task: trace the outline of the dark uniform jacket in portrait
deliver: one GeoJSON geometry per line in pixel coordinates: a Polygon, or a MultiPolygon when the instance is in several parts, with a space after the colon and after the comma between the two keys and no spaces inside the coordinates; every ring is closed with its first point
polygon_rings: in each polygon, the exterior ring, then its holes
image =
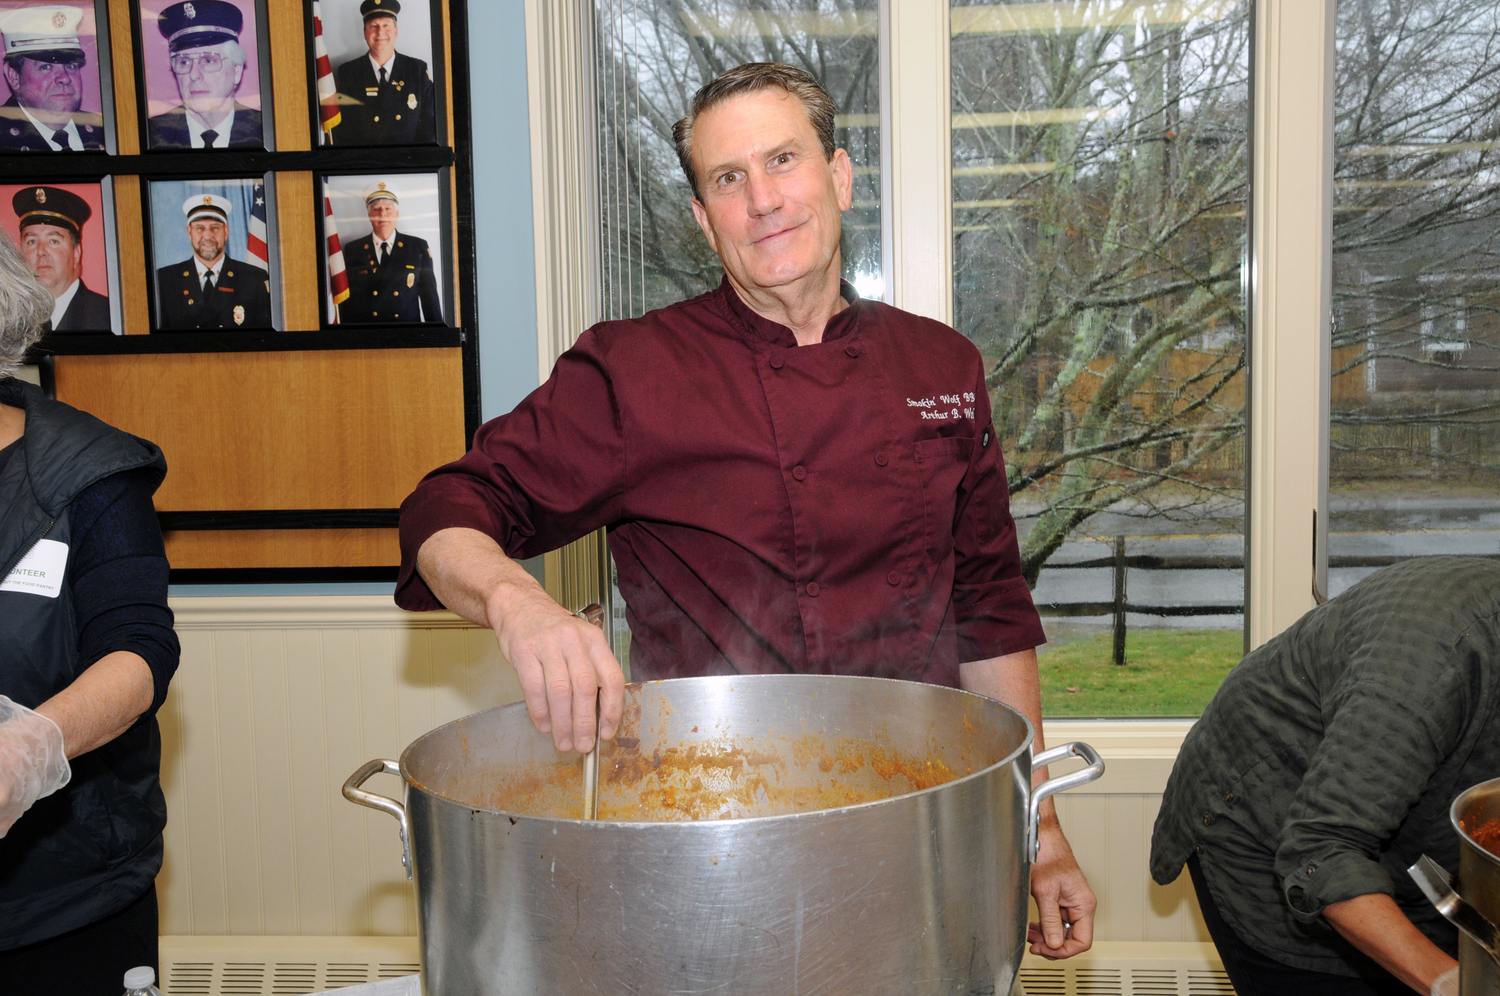
{"type": "Polygon", "coordinates": [[[55,328],[48,322],[45,327],[50,331],[65,332],[92,331],[111,331],[111,318],[108,297],[89,290],[86,285],[81,284],[55,328]]]}
{"type": "Polygon", "coordinates": [[[158,301],[158,330],[230,329],[241,330],[272,328],[269,276],[266,270],[245,262],[226,257],[217,284],[207,301],[193,259],[157,269],[158,301]]]}
{"type": "Polygon", "coordinates": [[[336,72],[337,91],[346,99],[340,102],[341,124],[332,131],[334,145],[379,145],[428,144],[436,142],[435,89],[424,61],[397,52],[392,58],[388,82],[382,88],[367,53],[341,65],[336,72]]]}
{"type": "MultiPolygon", "coordinates": [[[[169,148],[191,149],[191,141],[186,109],[181,106],[148,119],[150,147],[154,149],[169,148]]],[[[229,148],[264,148],[261,112],[235,102],[229,142],[229,148]]]]}
{"type": "Polygon", "coordinates": [[[377,242],[372,234],[346,248],[344,254],[350,297],[340,308],[340,320],[345,323],[372,323],[443,322],[442,306],[433,268],[430,248],[425,240],[397,231],[392,236],[387,260],[383,265],[378,262],[377,242]]]}
{"type": "Polygon", "coordinates": [[[1457,934],[1404,872],[1424,852],[1452,871],[1457,869],[1460,842],[1447,817],[1457,794],[1500,773],[1500,560],[1432,555],[1378,570],[1249,654],[1231,671],[1184,741],[1164,794],[1152,839],[1151,872],[1157,883],[1169,884],[1195,854],[1218,911],[1240,940],[1263,955],[1291,967],[1350,977],[1370,972],[1372,963],[1345,941],[1321,915],[1327,906],[1363,895],[1386,894],[1432,942],[1454,954],[1457,934]]]}
{"type": "MultiPolygon", "coordinates": [[[[47,141],[36,129],[20,106],[16,97],[12,95],[0,108],[0,151],[20,152],[25,151],[53,152],[47,141]]],[[[77,112],[72,117],[82,144],[82,151],[101,150],[105,148],[103,123],[99,114],[77,112]]]]}

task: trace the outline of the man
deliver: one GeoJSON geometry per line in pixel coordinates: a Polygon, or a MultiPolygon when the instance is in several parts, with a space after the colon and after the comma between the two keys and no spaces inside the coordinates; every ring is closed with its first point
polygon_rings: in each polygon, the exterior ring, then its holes
{"type": "Polygon", "coordinates": [[[400,215],[398,189],[388,181],[380,181],[367,188],[364,193],[372,234],[355,242],[344,250],[350,298],[338,308],[341,321],[347,323],[374,323],[443,322],[442,306],[433,268],[431,251],[425,240],[398,231],[396,225],[400,215]]]}
{"type": "Polygon", "coordinates": [[[232,205],[227,199],[211,195],[196,195],[187,199],[182,207],[187,219],[187,233],[194,254],[190,260],[157,269],[158,327],[159,331],[207,329],[270,329],[272,324],[268,273],[262,268],[228,257],[226,251],[232,205]]]}
{"type": "Polygon", "coordinates": [[[1500,772],[1500,562],[1479,558],[1426,556],[1383,569],[1308,614],[1247,657],[1231,672],[1184,742],[1166,789],[1153,836],[1150,870],[1158,883],[1170,883],[1187,864],[1209,929],[1236,991],[1244,996],[1363,996],[1411,992],[1457,994],[1456,932],[1423,896],[1405,871],[1424,853],[1455,870],[1460,846],[1447,814],[1458,793],[1500,772]]]}
{"type": "Polygon", "coordinates": [[[92,213],[90,206],[80,197],[69,191],[54,187],[38,186],[24,188],[13,195],[12,204],[18,219],[18,245],[34,277],[54,298],[54,307],[44,329],[59,332],[111,332],[111,319],[108,298],[87,288],[82,281],[82,229],[92,213]]]}
{"type": "Polygon", "coordinates": [[[224,0],[190,0],[163,9],[158,21],[159,30],[168,39],[170,64],[183,104],[147,120],[151,149],[264,148],[261,112],[234,100],[243,78],[246,54],[238,42],[244,19],[239,9],[224,0]]]}
{"type": "Polygon", "coordinates": [[[79,7],[59,5],[15,8],[0,13],[0,32],[4,35],[5,51],[3,74],[12,95],[0,108],[0,151],[99,151],[105,147],[102,117],[94,113],[82,113],[84,52],[76,32],[84,13],[79,7]]]}
{"type": "MultiPolygon", "coordinates": [[[[399,604],[412,610],[445,606],[495,631],[500,650],[516,671],[533,721],[562,750],[592,748],[596,689],[601,703],[599,738],[613,737],[621,718],[623,677],[600,632],[559,607],[513,559],[536,556],[606,525],[632,632],[631,670],[636,679],[751,672],[816,672],[904,678],[963,687],[1013,704],[1042,731],[1035,647],[1045,639],[1020,564],[1000,448],[990,417],[983,361],[971,343],[945,325],[858,298],[840,279],[841,212],[852,204],[852,164],[834,142],[835,106],[813,77],[793,67],[753,63],[731,70],[699,90],[676,132],[679,157],[693,191],[692,210],[726,274],[717,290],[633,320],[595,325],[559,360],[551,378],[513,412],[482,427],[468,456],[429,475],[402,507],[399,604]]],[[[1095,902],[1052,812],[1044,805],[1041,856],[1031,878],[1041,917],[1031,950],[1055,958],[1089,948],[1095,902]]]]}
{"type": "Polygon", "coordinates": [[[395,51],[400,7],[398,0],[364,0],[360,7],[367,53],[340,65],[335,73],[342,121],[331,133],[334,145],[380,145],[431,144],[436,142],[435,89],[426,62],[395,51]]]}

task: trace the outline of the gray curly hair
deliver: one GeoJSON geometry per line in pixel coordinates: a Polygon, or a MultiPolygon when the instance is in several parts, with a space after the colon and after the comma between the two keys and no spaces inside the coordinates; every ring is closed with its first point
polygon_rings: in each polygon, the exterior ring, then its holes
{"type": "Polygon", "coordinates": [[[13,376],[20,366],[27,351],[43,334],[42,325],[50,319],[54,303],[53,296],[36,281],[20,252],[7,236],[0,234],[0,381],[13,376]]]}

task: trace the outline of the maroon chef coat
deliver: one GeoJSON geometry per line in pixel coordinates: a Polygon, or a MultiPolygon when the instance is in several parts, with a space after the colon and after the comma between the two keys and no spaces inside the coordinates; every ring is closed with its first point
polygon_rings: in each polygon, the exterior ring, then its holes
{"type": "Polygon", "coordinates": [[[401,507],[400,534],[403,559],[395,600],[409,610],[441,607],[413,566],[420,544],[442,527],[465,526],[488,533],[514,558],[536,557],[606,525],[632,635],[630,662],[634,680],[727,673],[802,672],[898,677],[956,686],[959,664],[1032,648],[1045,641],[1020,564],[1000,447],[993,431],[981,357],[968,340],[943,324],[858,298],[829,321],[820,344],[799,347],[791,330],[753,313],[726,281],[715,291],[635,319],[596,324],[560,357],[549,380],[511,412],[482,426],[468,455],[429,474],[401,507]]]}

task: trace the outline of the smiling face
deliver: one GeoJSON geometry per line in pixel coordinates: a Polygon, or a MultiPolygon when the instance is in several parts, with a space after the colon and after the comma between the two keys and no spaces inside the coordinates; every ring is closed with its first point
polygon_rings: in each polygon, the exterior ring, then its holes
{"type": "Polygon", "coordinates": [[[204,124],[215,124],[232,111],[234,97],[244,72],[244,66],[235,64],[229,57],[227,45],[214,45],[182,52],[174,56],[174,64],[180,59],[181,65],[174,65],[174,69],[185,68],[186,72],[175,74],[179,92],[188,110],[195,113],[204,124]],[[216,63],[218,68],[209,68],[216,63]]]}
{"type": "Polygon", "coordinates": [[[206,265],[213,265],[222,254],[227,241],[227,225],[221,221],[204,218],[192,220],[187,227],[187,233],[196,256],[206,265]]]}
{"type": "Polygon", "coordinates": [[[846,152],[837,149],[832,159],[826,159],[812,123],[799,100],[777,87],[730,98],[698,115],[691,134],[692,156],[702,195],[692,202],[694,215],[733,283],[748,290],[786,288],[808,277],[839,273],[841,213],[852,205],[852,169],[846,152]]]}
{"type": "Polygon", "coordinates": [[[379,63],[384,64],[389,60],[394,51],[394,47],[398,32],[397,22],[393,17],[377,16],[364,21],[364,37],[372,57],[379,63]]]}
{"type": "Polygon", "coordinates": [[[374,234],[377,240],[383,241],[389,239],[393,233],[399,216],[399,208],[395,201],[383,197],[370,201],[367,206],[367,214],[374,234]]]}
{"type": "Polygon", "coordinates": [[[61,296],[81,274],[81,245],[69,229],[45,224],[30,224],[20,231],[20,249],[29,269],[38,282],[56,298],[61,296]]]}
{"type": "Polygon", "coordinates": [[[23,56],[6,60],[4,74],[7,84],[19,102],[44,123],[56,128],[64,126],[79,107],[82,99],[82,72],[84,61],[82,53],[65,52],[38,59],[23,56]]]}

